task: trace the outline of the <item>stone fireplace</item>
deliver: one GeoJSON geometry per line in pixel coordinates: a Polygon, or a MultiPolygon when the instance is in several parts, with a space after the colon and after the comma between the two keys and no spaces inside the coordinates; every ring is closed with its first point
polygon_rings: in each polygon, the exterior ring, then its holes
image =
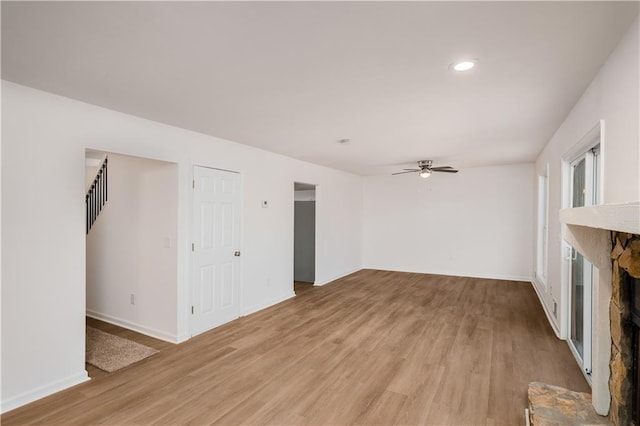
{"type": "Polygon", "coordinates": [[[639,397],[638,388],[638,343],[640,336],[640,235],[636,235],[613,231],[612,236],[612,246],[611,257],[613,261],[612,270],[612,295],[610,305],[611,350],[609,387],[611,395],[610,415],[612,422],[616,425],[640,424],[639,420],[640,408],[638,404],[639,397]]]}
{"type": "Polygon", "coordinates": [[[592,342],[593,368],[591,376],[592,386],[592,404],[598,414],[609,417],[610,421],[616,425],[640,425],[636,419],[640,410],[637,388],[639,370],[634,360],[638,358],[638,342],[640,338],[640,287],[635,291],[632,286],[640,280],[640,203],[592,206],[560,210],[560,219],[563,224],[563,238],[585,256],[597,269],[597,278],[593,288],[592,323],[592,342]],[[638,308],[634,317],[633,307],[638,308]]]}

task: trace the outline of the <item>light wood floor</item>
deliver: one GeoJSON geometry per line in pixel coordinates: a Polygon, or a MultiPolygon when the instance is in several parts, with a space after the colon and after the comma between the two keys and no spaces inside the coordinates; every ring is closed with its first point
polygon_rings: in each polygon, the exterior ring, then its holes
{"type": "MultiPolygon", "coordinates": [[[[363,270],[324,287],[311,287],[293,299],[210,331],[179,345],[162,344],[161,353],[134,366],[114,373],[98,375],[95,379],[3,415],[1,424],[115,424],[216,424],[339,425],[344,424],[523,425],[527,383],[540,381],[581,391],[589,389],[565,343],[555,338],[530,283],[363,270]]],[[[142,342],[153,346],[153,339],[142,342]]]]}
{"type": "Polygon", "coordinates": [[[305,282],[294,281],[294,291],[296,295],[301,295],[301,294],[311,290],[314,288],[314,284],[305,282]]]}

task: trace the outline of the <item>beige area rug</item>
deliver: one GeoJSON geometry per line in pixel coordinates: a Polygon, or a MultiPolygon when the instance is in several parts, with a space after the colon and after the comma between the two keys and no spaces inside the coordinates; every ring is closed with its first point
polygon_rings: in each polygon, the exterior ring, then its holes
{"type": "Polygon", "coordinates": [[[113,372],[137,362],[158,353],[158,351],[154,349],[127,339],[116,336],[91,327],[86,327],[86,362],[106,372],[113,372]]]}

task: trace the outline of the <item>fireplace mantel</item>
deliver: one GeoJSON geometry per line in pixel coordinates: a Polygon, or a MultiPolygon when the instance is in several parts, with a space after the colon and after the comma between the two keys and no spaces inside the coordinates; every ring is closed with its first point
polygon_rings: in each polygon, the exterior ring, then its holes
{"type": "Polygon", "coordinates": [[[570,225],[575,225],[634,234],[640,234],[640,202],[616,204],[609,204],[572,208],[568,208],[560,210],[560,222],[570,225]]]}
{"type": "Polygon", "coordinates": [[[619,204],[610,204],[564,209],[560,210],[559,219],[563,225],[562,234],[563,239],[580,252],[598,269],[593,291],[592,374],[592,390],[594,407],[599,414],[605,415],[609,412],[611,397],[609,386],[611,353],[610,304],[612,297],[612,286],[611,231],[633,234],[640,234],[640,202],[619,204]]]}

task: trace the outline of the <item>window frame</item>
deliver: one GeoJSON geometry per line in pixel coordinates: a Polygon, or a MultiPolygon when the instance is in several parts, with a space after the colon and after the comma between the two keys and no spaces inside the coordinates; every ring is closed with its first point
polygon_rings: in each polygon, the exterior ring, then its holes
{"type": "Polygon", "coordinates": [[[569,189],[568,200],[569,207],[573,208],[596,205],[600,204],[599,195],[601,191],[601,180],[600,172],[601,168],[600,163],[601,159],[600,150],[600,141],[598,138],[595,142],[596,144],[570,161],[569,166],[570,174],[568,178],[569,189]],[[585,162],[585,175],[584,179],[585,183],[584,206],[574,206],[573,203],[574,197],[573,197],[575,189],[573,185],[574,179],[574,175],[576,167],[583,159],[585,162]]]}
{"type": "MultiPolygon", "coordinates": [[[[584,206],[596,205],[604,202],[603,167],[605,155],[604,121],[600,120],[592,129],[563,155],[561,163],[562,171],[562,198],[561,202],[563,208],[581,208],[573,205],[573,189],[575,165],[585,159],[585,189],[584,206]]],[[[585,257],[585,277],[589,276],[589,300],[584,300],[584,324],[589,324],[585,331],[585,347],[589,346],[588,353],[584,350],[581,358],[573,344],[570,331],[571,327],[572,309],[571,291],[572,282],[570,261],[574,258],[575,248],[562,237],[561,242],[562,269],[561,278],[561,293],[563,310],[561,316],[561,338],[566,339],[573,354],[578,362],[587,381],[591,384],[592,357],[593,353],[592,340],[593,310],[594,290],[597,285],[597,273],[595,268],[585,257]],[[589,318],[585,315],[589,312],[589,318]]],[[[567,225],[562,225],[564,229],[567,225]]]]}

